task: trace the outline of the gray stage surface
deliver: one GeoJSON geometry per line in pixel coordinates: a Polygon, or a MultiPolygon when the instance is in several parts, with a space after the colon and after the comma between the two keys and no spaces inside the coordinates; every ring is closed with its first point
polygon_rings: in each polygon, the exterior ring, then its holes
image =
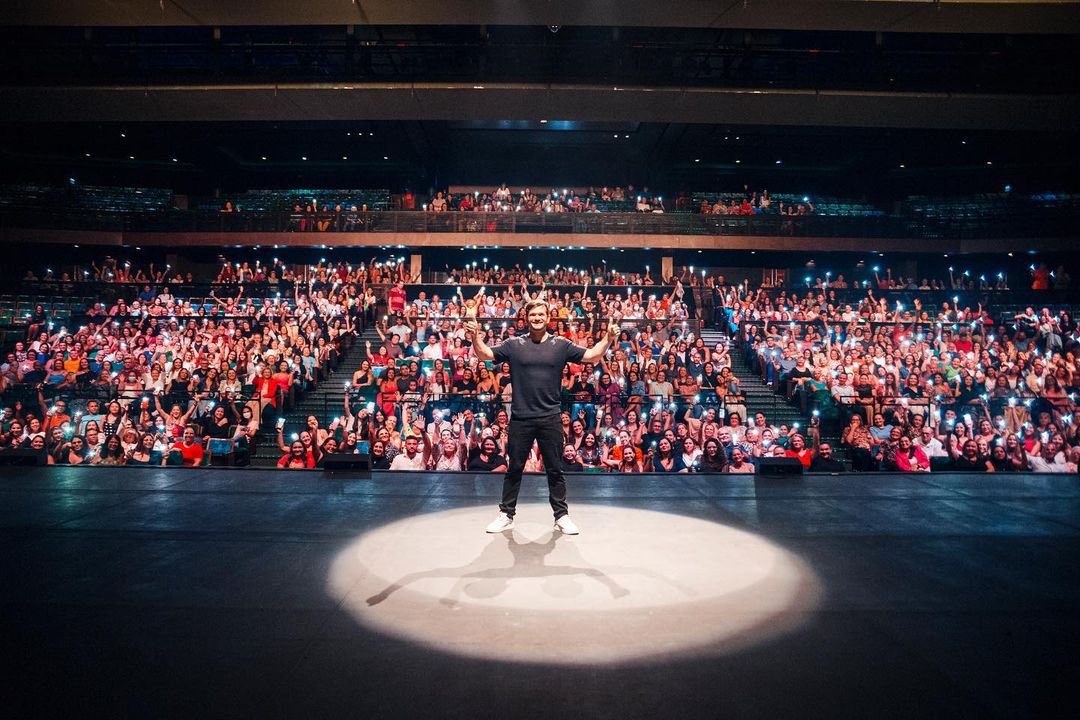
{"type": "Polygon", "coordinates": [[[0,471],[0,606],[5,662],[3,703],[7,717],[418,717],[751,718],[1080,717],[1080,483],[1074,476],[810,476],[796,483],[769,483],[742,476],[581,476],[570,479],[569,501],[583,533],[573,539],[552,534],[540,478],[526,478],[516,532],[488,537],[479,525],[493,517],[501,479],[485,475],[377,474],[374,480],[275,471],[64,468],[8,468],[0,471]]]}

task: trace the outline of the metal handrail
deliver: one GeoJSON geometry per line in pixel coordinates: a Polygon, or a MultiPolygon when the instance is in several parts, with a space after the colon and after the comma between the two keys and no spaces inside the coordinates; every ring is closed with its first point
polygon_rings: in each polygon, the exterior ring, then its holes
{"type": "Polygon", "coordinates": [[[291,211],[243,211],[227,213],[213,211],[172,209],[152,212],[123,212],[66,208],[11,208],[0,209],[0,227],[143,232],[382,233],[549,233],[825,237],[947,239],[1047,237],[1069,237],[1077,234],[1080,216],[1046,214],[985,218],[962,217],[941,219],[895,216],[784,216],[771,214],[746,216],[710,215],[683,212],[651,213],[460,212],[384,211],[297,214],[291,211]]]}

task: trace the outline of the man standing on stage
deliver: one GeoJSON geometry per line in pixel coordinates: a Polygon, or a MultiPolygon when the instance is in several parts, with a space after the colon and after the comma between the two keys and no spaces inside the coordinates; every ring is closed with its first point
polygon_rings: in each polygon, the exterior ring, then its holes
{"type": "Polygon", "coordinates": [[[549,500],[554,513],[556,529],[567,535],[579,534],[579,530],[569,517],[565,494],[565,480],[559,464],[564,442],[559,417],[561,409],[560,384],[562,370],[567,362],[586,363],[599,361],[619,332],[618,323],[610,323],[606,333],[592,348],[586,349],[560,337],[548,334],[549,310],[545,300],[532,300],[525,307],[528,335],[511,338],[491,349],[481,337],[479,323],[472,316],[465,324],[465,329],[472,333],[474,351],[480,361],[509,362],[512,382],[512,413],[508,431],[508,463],[499,515],[485,530],[490,534],[512,529],[523,470],[534,441],[538,443],[549,485],[549,500]]]}

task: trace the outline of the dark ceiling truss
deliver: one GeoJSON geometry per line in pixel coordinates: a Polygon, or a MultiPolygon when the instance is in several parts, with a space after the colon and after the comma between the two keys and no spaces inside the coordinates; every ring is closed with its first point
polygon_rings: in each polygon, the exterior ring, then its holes
{"type": "Polygon", "coordinates": [[[666,28],[567,28],[554,35],[543,28],[383,26],[152,28],[0,28],[0,59],[6,69],[4,84],[200,84],[209,80],[232,83],[301,82],[486,82],[651,84],[696,87],[778,87],[823,90],[893,90],[947,92],[1056,92],[1072,87],[1070,79],[1080,73],[1080,57],[1075,51],[1075,38],[1069,36],[957,35],[912,35],[888,33],[666,28]]]}

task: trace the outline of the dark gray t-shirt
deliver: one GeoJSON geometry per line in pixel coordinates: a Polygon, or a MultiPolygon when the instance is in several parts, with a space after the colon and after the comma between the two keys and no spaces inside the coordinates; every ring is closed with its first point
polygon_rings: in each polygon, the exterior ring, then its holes
{"type": "Polygon", "coordinates": [[[516,418],[534,418],[558,414],[561,409],[560,395],[562,370],[567,362],[581,362],[586,349],[562,337],[549,335],[542,343],[533,342],[527,335],[508,339],[492,349],[495,363],[508,362],[510,366],[512,389],[512,416],[516,418]]]}

